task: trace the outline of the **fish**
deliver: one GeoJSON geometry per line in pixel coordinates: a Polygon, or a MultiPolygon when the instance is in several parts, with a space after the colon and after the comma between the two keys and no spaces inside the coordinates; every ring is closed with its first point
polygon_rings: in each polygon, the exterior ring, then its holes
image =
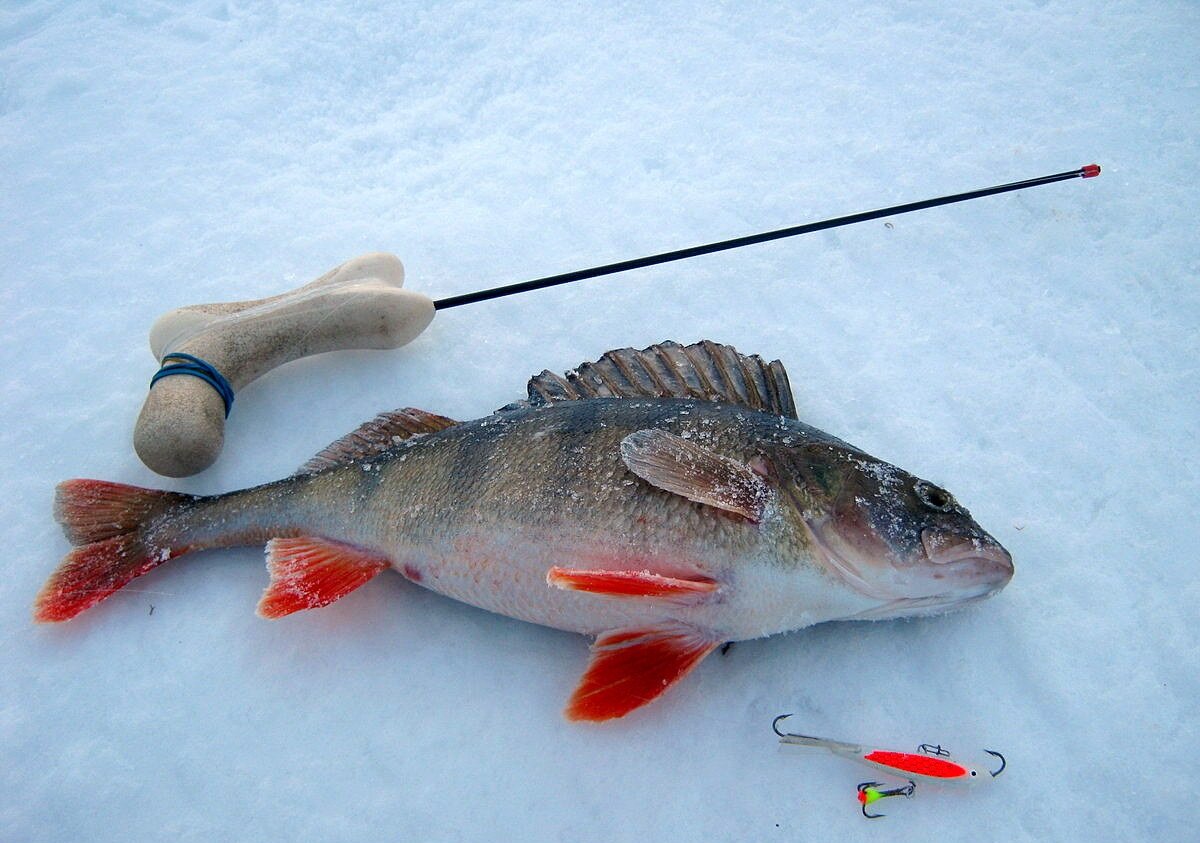
{"type": "Polygon", "coordinates": [[[270,581],[256,609],[270,620],[331,604],[389,570],[441,595],[524,621],[594,637],[588,666],[564,709],[569,720],[599,722],[620,718],[658,698],[724,643],[777,635],[831,620],[888,619],[941,613],[977,602],[1001,590],[1014,574],[1011,556],[949,492],[800,421],[784,365],[707,340],[685,346],[675,342],[614,350],[561,376],[546,370],[529,380],[526,397],[477,420],[462,422],[412,407],[381,414],[319,452],[289,478],[208,497],[79,478],[58,485],[53,512],[73,547],[34,600],[37,622],[66,622],[168,560],[202,549],[264,544],[270,581]]]}

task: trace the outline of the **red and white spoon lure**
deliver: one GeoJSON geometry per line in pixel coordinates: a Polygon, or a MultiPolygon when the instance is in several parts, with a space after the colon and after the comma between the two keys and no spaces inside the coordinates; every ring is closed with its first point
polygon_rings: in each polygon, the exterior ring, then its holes
{"type": "MultiPolygon", "coordinates": [[[[984,749],[986,753],[999,759],[1000,767],[993,771],[957,761],[939,745],[921,744],[915,753],[891,750],[780,731],[779,722],[792,715],[786,714],[775,717],[772,726],[781,743],[827,750],[836,755],[853,760],[889,774],[914,783],[918,781],[954,784],[973,785],[995,778],[1006,768],[1005,758],[998,752],[984,749]]],[[[911,790],[902,795],[911,795],[911,790]]],[[[860,785],[860,794],[864,791],[860,785]]]]}

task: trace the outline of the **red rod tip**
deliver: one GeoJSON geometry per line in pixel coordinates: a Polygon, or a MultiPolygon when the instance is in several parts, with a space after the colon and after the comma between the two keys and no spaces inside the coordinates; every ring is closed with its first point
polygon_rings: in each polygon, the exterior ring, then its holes
{"type": "Polygon", "coordinates": [[[1082,178],[1090,178],[1098,176],[1101,172],[1101,167],[1096,164],[1090,164],[1082,167],[1081,170],[1081,174],[1082,178]]]}

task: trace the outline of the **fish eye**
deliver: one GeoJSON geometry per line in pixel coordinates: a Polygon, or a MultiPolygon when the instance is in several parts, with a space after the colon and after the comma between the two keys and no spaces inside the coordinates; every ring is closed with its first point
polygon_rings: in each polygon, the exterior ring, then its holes
{"type": "Polygon", "coordinates": [[[973,770],[970,771],[970,776],[973,777],[977,776],[977,771],[973,770]]]}
{"type": "Polygon", "coordinates": [[[915,492],[923,504],[930,508],[943,512],[950,512],[953,508],[953,498],[948,492],[924,481],[918,481],[915,485],[915,492]]]}

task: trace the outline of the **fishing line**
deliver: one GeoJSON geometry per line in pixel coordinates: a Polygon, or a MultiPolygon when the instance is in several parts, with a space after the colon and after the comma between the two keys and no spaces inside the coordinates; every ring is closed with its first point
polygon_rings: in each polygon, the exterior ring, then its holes
{"type": "Polygon", "coordinates": [[[1090,164],[1078,169],[965,192],[877,209],[770,231],[598,266],[435,300],[434,308],[440,310],[592,278],[699,256],[871,220],[1028,188],[1076,178],[1090,178],[1100,175],[1100,165],[1090,164]]]}

